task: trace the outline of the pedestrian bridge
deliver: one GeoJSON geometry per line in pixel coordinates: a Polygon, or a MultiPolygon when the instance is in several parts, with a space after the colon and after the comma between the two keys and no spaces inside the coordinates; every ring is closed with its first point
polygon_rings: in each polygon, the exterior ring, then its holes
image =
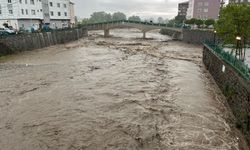
{"type": "Polygon", "coordinates": [[[87,24],[83,26],[89,30],[104,30],[104,35],[105,37],[109,37],[110,35],[110,31],[111,29],[124,28],[135,28],[141,30],[143,34],[143,38],[146,38],[146,33],[149,31],[159,29],[164,29],[169,31],[172,36],[173,39],[182,39],[183,35],[182,34],[182,28],[167,27],[167,24],[160,24],[145,22],[138,21],[122,20],[117,20],[119,21],[101,22],[99,23],[87,24]]]}

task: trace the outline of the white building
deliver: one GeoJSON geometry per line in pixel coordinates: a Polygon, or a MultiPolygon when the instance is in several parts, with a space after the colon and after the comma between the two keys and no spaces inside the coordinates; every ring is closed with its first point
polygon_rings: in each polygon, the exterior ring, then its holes
{"type": "Polygon", "coordinates": [[[69,16],[70,10],[70,0],[0,0],[0,26],[2,26],[4,22],[5,23],[17,29],[23,28],[26,29],[31,29],[31,27],[40,28],[44,25],[48,25],[52,28],[62,28],[69,27],[70,15],[69,16]]]}

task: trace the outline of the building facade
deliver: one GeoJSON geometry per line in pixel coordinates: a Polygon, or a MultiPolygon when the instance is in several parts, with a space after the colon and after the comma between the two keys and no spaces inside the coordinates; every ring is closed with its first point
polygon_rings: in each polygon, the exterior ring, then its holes
{"type": "Polygon", "coordinates": [[[189,5],[189,1],[187,1],[185,2],[179,3],[178,6],[178,16],[182,16],[182,17],[186,18],[189,5]]]}
{"type": "Polygon", "coordinates": [[[193,18],[206,20],[207,19],[218,19],[219,15],[220,7],[220,0],[189,0],[189,6],[187,14],[187,19],[189,19],[193,18]]]}
{"type": "Polygon", "coordinates": [[[32,28],[40,28],[44,25],[48,25],[52,28],[64,28],[69,27],[70,23],[70,0],[0,0],[0,26],[1,26],[5,23],[6,23],[16,29],[23,29],[28,30],[32,28]]]}

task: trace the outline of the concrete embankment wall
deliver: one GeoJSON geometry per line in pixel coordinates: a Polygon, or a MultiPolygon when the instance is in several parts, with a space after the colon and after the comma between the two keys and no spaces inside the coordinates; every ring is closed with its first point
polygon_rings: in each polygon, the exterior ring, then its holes
{"type": "Polygon", "coordinates": [[[246,135],[249,145],[250,143],[250,81],[244,78],[240,74],[236,69],[229,64],[224,61],[218,56],[212,50],[205,46],[204,45],[203,56],[203,62],[207,69],[213,77],[225,96],[226,96],[228,103],[232,110],[237,120],[236,126],[246,135]]]}
{"type": "Polygon", "coordinates": [[[47,47],[58,44],[61,44],[77,40],[83,37],[87,36],[87,30],[83,28],[79,29],[64,30],[49,32],[37,33],[18,35],[11,36],[0,39],[0,56],[12,54],[18,52],[27,51],[42,48],[47,47]]]}
{"type": "Polygon", "coordinates": [[[214,40],[214,33],[212,31],[204,30],[183,30],[183,37],[182,41],[187,43],[196,44],[201,44],[205,41],[213,42],[214,40]]]}
{"type": "MultiPolygon", "coordinates": [[[[205,41],[208,41],[213,42],[214,40],[214,33],[212,31],[204,30],[193,30],[183,29],[181,41],[192,44],[201,44],[205,41]]],[[[174,31],[163,29],[160,32],[161,34],[171,36],[174,34],[174,31]]]]}

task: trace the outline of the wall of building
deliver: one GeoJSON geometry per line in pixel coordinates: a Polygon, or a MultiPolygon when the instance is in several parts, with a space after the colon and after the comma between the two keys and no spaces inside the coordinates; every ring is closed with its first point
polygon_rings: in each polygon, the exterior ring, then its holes
{"type": "Polygon", "coordinates": [[[87,36],[87,30],[82,28],[80,29],[75,29],[59,31],[48,32],[40,33],[27,34],[21,35],[11,36],[4,38],[0,39],[0,56],[7,55],[19,52],[37,49],[46,47],[58,44],[61,44],[80,39],[81,38],[87,36]]]}
{"type": "Polygon", "coordinates": [[[190,0],[189,3],[188,13],[187,18],[189,19],[193,18],[202,19],[218,19],[220,7],[220,0],[190,0]]]}
{"type": "Polygon", "coordinates": [[[203,60],[204,64],[213,77],[227,99],[230,106],[237,120],[236,126],[245,134],[248,140],[248,141],[250,145],[250,81],[246,79],[245,79],[229,64],[224,61],[213,52],[212,50],[205,46],[203,52],[203,60]]]}
{"type": "Polygon", "coordinates": [[[17,29],[21,27],[23,27],[27,30],[29,30],[33,24],[30,24],[30,20],[41,20],[40,22],[43,24],[50,25],[53,23],[58,23],[58,24],[59,25],[53,25],[58,27],[59,28],[65,28],[70,27],[70,14],[73,12],[70,12],[70,0],[12,0],[8,1],[10,2],[9,4],[7,0],[0,0],[0,7],[1,11],[0,16],[0,23],[4,22],[7,23],[17,29]],[[59,20],[61,20],[62,23],[59,24],[59,20]],[[20,21],[23,24],[19,24],[20,21]]]}

